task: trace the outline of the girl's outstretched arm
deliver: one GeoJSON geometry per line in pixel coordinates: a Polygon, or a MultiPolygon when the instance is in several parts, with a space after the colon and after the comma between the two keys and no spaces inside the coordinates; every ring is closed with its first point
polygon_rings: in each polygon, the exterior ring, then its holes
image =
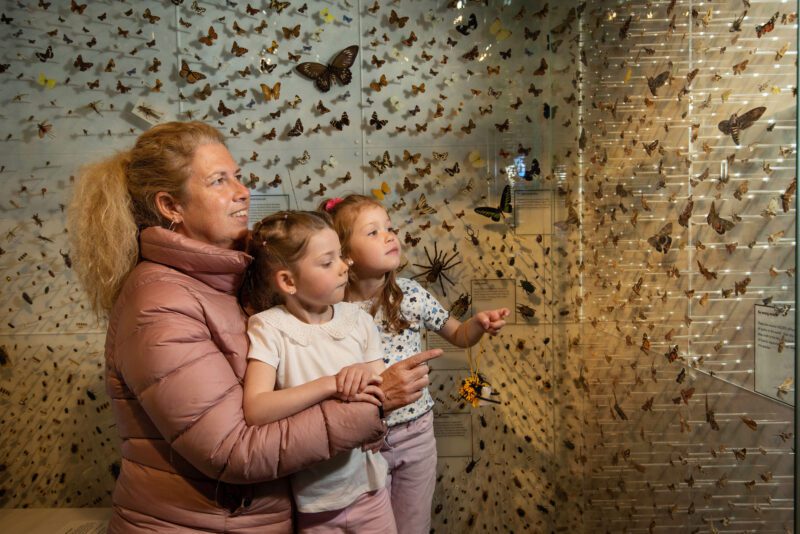
{"type": "Polygon", "coordinates": [[[463,348],[471,347],[477,343],[486,332],[492,335],[497,334],[505,324],[505,319],[510,313],[509,309],[503,308],[499,309],[479,312],[463,323],[452,317],[450,317],[442,328],[436,333],[453,345],[463,348]]]}

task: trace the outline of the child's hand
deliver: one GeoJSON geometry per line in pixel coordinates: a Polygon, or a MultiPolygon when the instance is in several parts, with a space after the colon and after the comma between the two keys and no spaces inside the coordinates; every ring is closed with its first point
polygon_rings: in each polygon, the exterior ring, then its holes
{"type": "Polygon", "coordinates": [[[375,374],[369,363],[358,363],[342,368],[335,376],[336,382],[337,396],[345,400],[349,400],[357,394],[364,392],[368,385],[381,385],[382,379],[378,374],[375,374]]]}
{"type": "Polygon", "coordinates": [[[506,323],[504,318],[510,315],[510,311],[506,308],[502,308],[500,309],[478,312],[474,317],[476,321],[485,332],[491,335],[494,335],[498,333],[506,323]]]}
{"type": "Polygon", "coordinates": [[[364,390],[355,394],[350,396],[346,396],[340,393],[334,394],[334,397],[347,402],[368,402],[377,406],[381,406],[385,400],[385,396],[381,388],[377,385],[370,384],[364,388],[364,390]]]}

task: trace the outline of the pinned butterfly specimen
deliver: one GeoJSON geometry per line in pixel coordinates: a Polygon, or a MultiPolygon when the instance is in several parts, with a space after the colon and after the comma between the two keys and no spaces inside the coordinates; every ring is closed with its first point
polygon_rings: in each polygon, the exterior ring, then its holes
{"type": "Polygon", "coordinates": [[[750,127],[761,117],[766,110],[766,107],[761,106],[752,109],[740,116],[735,113],[731,115],[728,120],[721,121],[718,125],[719,130],[724,134],[731,136],[736,145],[739,145],[739,137],[740,131],[750,127]]]}
{"type": "Polygon", "coordinates": [[[409,177],[407,175],[404,179],[403,186],[403,190],[407,192],[410,192],[419,187],[419,184],[410,181],[409,177]]]}
{"type": "Polygon", "coordinates": [[[300,119],[298,118],[295,123],[295,125],[286,133],[290,137],[298,137],[303,133],[304,129],[303,125],[300,119]]]}
{"type": "Polygon", "coordinates": [[[218,35],[213,26],[209,26],[209,28],[206,36],[199,37],[199,42],[207,46],[211,46],[218,37],[218,35]]]}
{"type": "Polygon", "coordinates": [[[76,0],[71,0],[70,7],[70,9],[72,13],[83,14],[83,13],[87,7],[87,4],[78,4],[74,1],[76,0]]]}
{"type": "Polygon", "coordinates": [[[73,66],[78,69],[82,72],[84,72],[92,67],[95,63],[87,62],[83,61],[82,57],[80,53],[74,61],[73,66]]]}
{"type": "Polygon", "coordinates": [[[423,177],[426,175],[430,175],[431,173],[431,165],[429,162],[425,167],[415,168],[416,172],[417,172],[418,176],[423,177]]]}
{"type": "Polygon", "coordinates": [[[50,89],[54,88],[56,84],[56,80],[47,78],[44,73],[40,73],[37,79],[38,84],[50,89]]]}
{"type": "Polygon", "coordinates": [[[419,153],[411,154],[408,150],[404,150],[403,159],[404,163],[406,161],[411,161],[413,165],[414,164],[417,164],[420,158],[421,158],[421,154],[419,153]]]}
{"type": "Polygon", "coordinates": [[[495,222],[499,222],[504,217],[506,213],[510,214],[513,210],[511,202],[511,189],[510,185],[506,185],[502,192],[500,202],[497,207],[485,206],[481,206],[474,208],[474,212],[490,219],[495,222]]]}
{"type": "Polygon", "coordinates": [[[327,66],[319,63],[311,62],[300,63],[295,69],[302,75],[314,81],[314,85],[322,92],[329,92],[334,79],[342,85],[348,85],[352,79],[352,73],[350,68],[354,63],[358,53],[359,49],[358,45],[353,45],[339,52],[327,66]]]}
{"type": "Polygon", "coordinates": [[[657,96],[657,90],[665,84],[669,79],[670,75],[670,71],[664,71],[654,77],[647,77],[647,83],[650,91],[653,96],[657,96]]]}
{"type": "Polygon", "coordinates": [[[226,117],[234,113],[234,110],[227,108],[222,100],[220,100],[218,104],[218,106],[217,110],[225,117],[226,117]]]}
{"type": "Polygon", "coordinates": [[[404,28],[409,19],[409,16],[399,17],[395,10],[391,10],[389,18],[389,24],[398,26],[400,28],[404,28]]]}
{"type": "Polygon", "coordinates": [[[672,223],[668,222],[654,235],[648,238],[648,243],[657,251],[666,254],[669,250],[672,244],[672,239],[671,235],[672,229],[672,223]]]}
{"type": "Polygon", "coordinates": [[[717,233],[721,235],[730,230],[736,225],[731,221],[721,218],[716,211],[715,204],[713,200],[707,218],[707,222],[717,233]]]}
{"type": "MultiPolygon", "coordinates": [[[[546,58],[542,58],[540,62],[540,65],[533,73],[534,76],[541,76],[545,74],[548,68],[548,65],[545,59],[546,58]]],[[[530,93],[530,88],[529,91],[530,93]]]]}
{"type": "Polygon", "coordinates": [[[432,207],[427,203],[427,199],[425,195],[421,194],[415,205],[415,211],[420,215],[428,215],[436,213],[436,209],[432,207]]]}
{"type": "Polygon", "coordinates": [[[55,137],[51,132],[54,126],[46,121],[46,120],[40,123],[37,123],[37,133],[40,140],[46,136],[51,137],[55,137]]]}
{"type": "Polygon", "coordinates": [[[472,119],[470,117],[468,124],[464,126],[461,127],[461,130],[467,134],[471,134],[473,129],[477,126],[476,125],[472,119]]]}
{"type": "Polygon", "coordinates": [[[48,59],[52,59],[54,56],[52,48],[52,46],[48,46],[45,52],[43,53],[39,52],[35,52],[35,56],[42,62],[46,62],[48,59]]]}
{"type": "Polygon", "coordinates": [[[186,79],[187,83],[193,84],[201,80],[206,79],[205,75],[199,72],[193,71],[189,68],[188,63],[184,60],[182,60],[181,68],[179,72],[179,77],[186,79]]]}
{"type": "Polygon", "coordinates": [[[270,141],[275,139],[277,135],[276,129],[273,127],[270,132],[261,135],[261,139],[270,141]]]}
{"type": "Polygon", "coordinates": [[[369,161],[370,166],[377,170],[380,175],[381,175],[389,168],[394,166],[389,155],[388,151],[385,151],[382,157],[377,158],[369,161]]]}
{"type": "Polygon", "coordinates": [[[345,125],[350,125],[350,121],[346,111],[345,111],[338,120],[334,117],[330,122],[331,126],[340,131],[342,131],[345,125]]]}
{"type": "Polygon", "coordinates": [[[373,54],[370,63],[376,67],[377,68],[381,68],[386,62],[386,60],[379,60],[375,54],[373,54]]]}
{"type": "Polygon", "coordinates": [[[493,35],[498,42],[508,39],[511,35],[511,31],[504,27],[500,19],[496,18],[489,28],[489,32],[493,35]]]}
{"type": "Polygon", "coordinates": [[[457,162],[450,168],[445,167],[444,170],[448,175],[452,177],[460,173],[460,168],[458,162],[457,162]]]}
{"type": "Polygon", "coordinates": [[[376,111],[373,111],[372,115],[369,122],[370,125],[375,127],[377,130],[381,130],[389,121],[384,119],[383,120],[379,119],[376,111]]]}
{"type": "Polygon", "coordinates": [[[371,192],[374,197],[379,200],[384,200],[385,196],[391,192],[390,186],[384,181],[379,188],[375,188],[371,189],[371,192]]]}
{"type": "Polygon", "coordinates": [[[317,112],[321,115],[330,112],[330,111],[331,110],[324,106],[324,105],[321,100],[320,100],[316,106],[315,108],[317,112]]]}
{"type": "Polygon", "coordinates": [[[300,36],[300,31],[301,27],[300,23],[292,28],[282,27],[283,36],[286,39],[296,38],[300,36]]]}
{"type": "Polygon", "coordinates": [[[202,90],[196,90],[194,94],[195,98],[204,101],[212,94],[212,89],[210,84],[206,83],[202,90]]]}
{"type": "Polygon", "coordinates": [[[642,143],[642,146],[646,152],[648,156],[651,156],[654,151],[656,150],[659,145],[659,140],[657,139],[650,143],[642,143]]]}
{"type": "Polygon", "coordinates": [[[388,86],[387,78],[383,73],[377,81],[370,82],[369,86],[373,91],[380,92],[382,88],[388,86]]]}
{"type": "Polygon", "coordinates": [[[509,119],[507,119],[502,123],[495,123],[495,126],[498,132],[504,132],[509,130],[509,119]]]}
{"type": "Polygon", "coordinates": [[[241,57],[242,56],[248,52],[248,48],[240,47],[236,41],[234,41],[232,45],[231,52],[233,54],[237,57],[241,57]]]}
{"type": "Polygon", "coordinates": [[[426,88],[424,83],[423,83],[418,86],[413,84],[412,85],[412,94],[416,96],[417,94],[424,93],[426,88]]]}
{"type": "Polygon", "coordinates": [[[456,31],[465,36],[468,36],[471,32],[473,30],[477,29],[478,25],[476,16],[473,12],[472,14],[470,14],[466,23],[456,25],[456,31]]]}
{"type": "Polygon", "coordinates": [[[408,38],[402,39],[401,40],[401,41],[404,45],[409,47],[413,45],[413,43],[418,41],[416,34],[412,31],[409,36],[408,38]]]}
{"type": "Polygon", "coordinates": [[[476,45],[469,51],[461,56],[464,60],[471,61],[477,59],[479,55],[479,51],[477,45],[476,45]]]}
{"type": "Polygon", "coordinates": [[[796,191],[797,183],[796,176],[787,188],[785,192],[781,194],[780,199],[781,197],[782,208],[785,213],[789,211],[791,207],[792,202],[792,198],[796,191]]]}
{"type": "Polygon", "coordinates": [[[749,62],[749,60],[745,60],[732,66],[732,70],[734,75],[737,75],[742,73],[746,69],[749,62]]]}
{"type": "Polygon", "coordinates": [[[678,223],[682,226],[688,228],[688,225],[691,218],[694,204],[692,196],[688,196],[687,203],[682,212],[678,218],[678,223]]]}
{"type": "Polygon", "coordinates": [[[405,244],[409,244],[413,247],[416,247],[419,242],[421,241],[421,237],[412,237],[409,232],[406,232],[404,240],[405,244]]]}
{"type": "Polygon", "coordinates": [[[755,29],[758,38],[760,38],[764,35],[774,30],[775,25],[779,12],[775,12],[775,14],[765,23],[761,25],[757,25],[755,29]]]}
{"type": "Polygon", "coordinates": [[[260,88],[265,101],[276,100],[280,97],[281,82],[276,82],[271,89],[267,84],[261,83],[260,88]]]}

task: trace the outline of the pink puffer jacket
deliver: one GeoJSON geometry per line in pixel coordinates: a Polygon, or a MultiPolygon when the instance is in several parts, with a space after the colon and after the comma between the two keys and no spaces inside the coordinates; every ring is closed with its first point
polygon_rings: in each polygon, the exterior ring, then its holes
{"type": "Polygon", "coordinates": [[[111,314],[106,342],[106,382],[122,443],[122,465],[113,496],[114,513],[107,532],[292,532],[292,504],[286,475],[377,438],[384,432],[375,407],[369,404],[326,401],[285,420],[259,427],[247,427],[242,412],[242,386],[248,347],[245,316],[235,297],[250,258],[245,253],[208,246],[162,228],[147,228],[140,235],[142,261],[129,276],[111,314]]]}

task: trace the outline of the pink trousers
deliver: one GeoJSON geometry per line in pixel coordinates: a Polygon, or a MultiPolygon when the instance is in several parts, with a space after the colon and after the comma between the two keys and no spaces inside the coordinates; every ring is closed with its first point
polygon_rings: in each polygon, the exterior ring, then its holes
{"type": "Polygon", "coordinates": [[[345,509],[324,512],[310,513],[297,512],[297,533],[326,534],[332,533],[343,534],[397,534],[395,520],[392,513],[388,490],[382,487],[381,489],[363,494],[355,501],[345,509]]]}
{"type": "Polygon", "coordinates": [[[389,466],[389,476],[386,483],[391,495],[391,503],[397,528],[398,534],[429,534],[431,522],[431,510],[436,478],[437,453],[433,427],[433,410],[415,420],[394,426],[390,428],[381,451],[389,466]]]}

